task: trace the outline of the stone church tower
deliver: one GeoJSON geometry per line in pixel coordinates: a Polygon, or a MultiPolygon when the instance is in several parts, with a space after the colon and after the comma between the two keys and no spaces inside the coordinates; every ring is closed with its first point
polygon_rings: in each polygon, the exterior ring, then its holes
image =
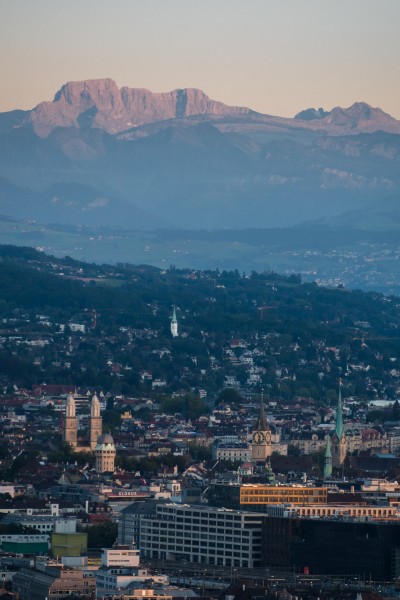
{"type": "Polygon", "coordinates": [[[96,394],[92,398],[91,404],[90,423],[90,449],[93,450],[96,448],[97,441],[99,437],[102,433],[102,418],[100,414],[100,403],[98,398],[96,394]]]}
{"type": "Polygon", "coordinates": [[[77,446],[77,426],[76,407],[75,400],[72,394],[67,397],[63,433],[63,441],[71,445],[75,449],[77,446]]]}
{"type": "Polygon", "coordinates": [[[336,468],[340,468],[343,464],[345,460],[347,452],[347,443],[346,436],[344,431],[342,407],[341,386],[341,381],[339,387],[338,403],[337,407],[336,418],[336,423],[335,430],[332,437],[332,466],[336,468]]]}
{"type": "Polygon", "coordinates": [[[252,462],[265,464],[266,461],[272,452],[271,439],[271,430],[266,419],[264,408],[263,396],[261,396],[260,403],[259,415],[252,434],[251,451],[252,449],[252,462]]]}

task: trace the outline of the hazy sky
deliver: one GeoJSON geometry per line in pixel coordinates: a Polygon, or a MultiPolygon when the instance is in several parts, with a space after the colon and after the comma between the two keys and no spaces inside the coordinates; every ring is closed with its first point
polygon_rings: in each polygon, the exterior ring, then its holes
{"type": "Polygon", "coordinates": [[[50,100],[63,83],[73,80],[110,77],[120,86],[143,87],[159,92],[184,87],[199,87],[212,97],[228,104],[248,106],[262,112],[289,117],[309,106],[331,108],[336,105],[345,106],[363,100],[400,118],[400,0],[81,0],[0,0],[0,111],[18,108],[30,109],[42,100],[50,100]]]}

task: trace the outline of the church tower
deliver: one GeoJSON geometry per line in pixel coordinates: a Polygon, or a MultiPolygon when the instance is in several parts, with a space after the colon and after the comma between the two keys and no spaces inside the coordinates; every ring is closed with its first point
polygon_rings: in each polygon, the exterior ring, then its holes
{"type": "Polygon", "coordinates": [[[64,424],[63,433],[63,441],[69,444],[74,448],[78,447],[77,446],[77,427],[76,407],[75,400],[72,394],[70,394],[67,399],[66,404],[64,424]]]}
{"type": "Polygon", "coordinates": [[[99,437],[102,433],[102,418],[100,414],[100,403],[98,398],[96,394],[92,398],[91,404],[90,421],[90,447],[93,451],[96,447],[97,441],[99,437]]]}
{"type": "Polygon", "coordinates": [[[259,415],[252,433],[252,440],[251,444],[252,456],[252,462],[265,464],[266,460],[272,454],[271,437],[271,430],[267,422],[264,409],[263,394],[261,395],[260,404],[259,415]]]}
{"type": "Polygon", "coordinates": [[[171,320],[171,334],[173,338],[178,337],[178,323],[176,315],[176,309],[174,304],[173,308],[173,312],[171,320]]]}
{"type": "Polygon", "coordinates": [[[335,430],[332,437],[332,466],[336,468],[340,468],[344,462],[346,457],[347,449],[347,443],[346,436],[344,431],[343,418],[342,406],[341,387],[341,380],[339,383],[339,389],[338,402],[336,416],[336,423],[335,430]]]}
{"type": "Polygon", "coordinates": [[[325,452],[324,463],[324,469],[323,474],[325,479],[329,479],[332,475],[332,463],[331,442],[330,435],[328,435],[326,448],[325,452]]]}

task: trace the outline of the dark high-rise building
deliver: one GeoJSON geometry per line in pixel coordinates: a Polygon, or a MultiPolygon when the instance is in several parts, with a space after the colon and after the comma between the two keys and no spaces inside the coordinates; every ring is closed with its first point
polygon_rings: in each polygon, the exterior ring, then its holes
{"type": "Polygon", "coordinates": [[[262,532],[262,565],[272,568],[302,571],[307,568],[311,574],[343,575],[375,580],[390,580],[400,575],[400,523],[376,521],[297,518],[295,517],[268,517],[263,517],[262,532]]]}

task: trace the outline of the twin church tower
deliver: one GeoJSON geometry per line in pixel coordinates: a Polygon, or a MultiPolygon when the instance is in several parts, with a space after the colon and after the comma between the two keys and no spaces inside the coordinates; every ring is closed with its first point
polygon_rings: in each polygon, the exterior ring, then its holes
{"type": "Polygon", "coordinates": [[[92,398],[90,406],[89,445],[90,446],[78,446],[78,420],[76,414],[76,405],[74,396],[71,394],[67,397],[66,405],[63,432],[63,441],[71,445],[74,450],[94,452],[95,456],[95,468],[98,473],[109,472],[113,472],[115,467],[115,458],[116,452],[114,442],[111,434],[102,434],[102,419],[100,409],[100,402],[96,394],[92,398]]]}

